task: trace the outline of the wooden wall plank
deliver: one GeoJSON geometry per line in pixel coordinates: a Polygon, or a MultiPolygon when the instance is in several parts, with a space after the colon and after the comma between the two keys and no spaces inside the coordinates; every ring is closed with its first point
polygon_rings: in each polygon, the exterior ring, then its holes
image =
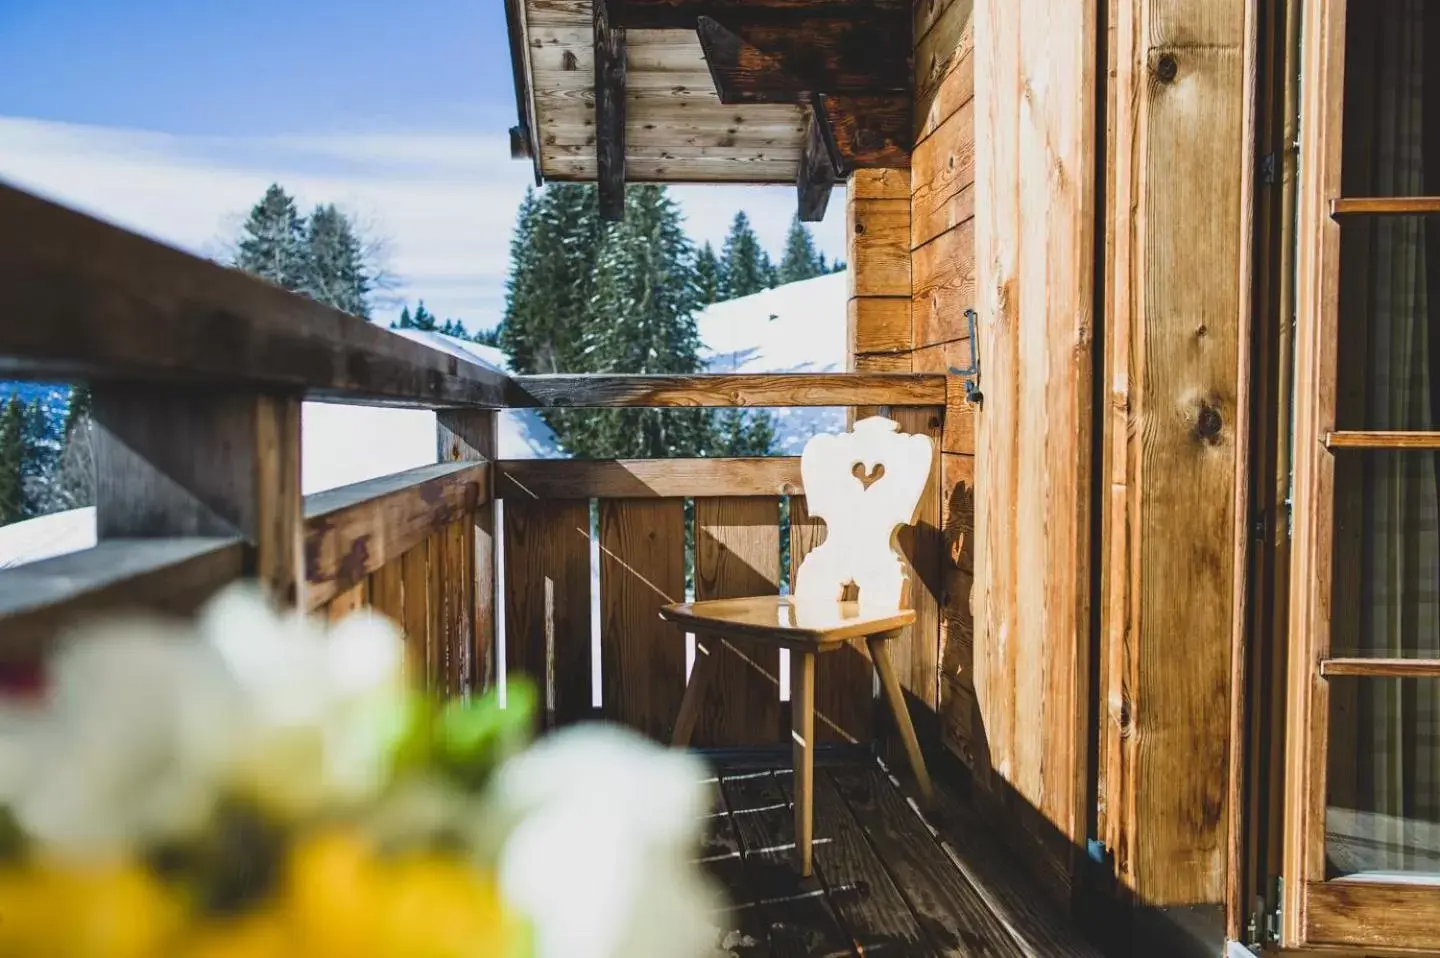
{"type": "MultiPolygon", "coordinates": [[[[912,248],[917,248],[973,216],[975,203],[973,187],[975,175],[974,102],[972,98],[961,106],[929,136],[915,147],[912,157],[912,248]]],[[[952,79],[947,78],[946,87],[958,85],[960,78],[970,75],[969,69],[957,69],[952,79]]]]}
{"type": "MultiPolygon", "coordinates": [[[[779,590],[779,499],[753,498],[701,498],[695,500],[695,593],[698,600],[777,594],[779,590]]],[[[719,656],[692,740],[696,746],[728,746],[769,745],[781,741],[778,647],[767,643],[750,643],[726,638],[713,653],[719,656]]]]}
{"type": "MultiPolygon", "coordinates": [[[[979,409],[968,401],[964,387],[964,377],[950,375],[947,379],[946,413],[941,447],[944,452],[971,455],[974,451],[974,425],[979,409]]],[[[911,355],[912,365],[930,372],[946,372],[953,368],[966,368],[971,361],[970,341],[966,338],[915,350],[911,355]]]]}
{"type": "Polygon", "coordinates": [[[1104,521],[1107,589],[1102,610],[1107,673],[1101,836],[1114,851],[1117,879],[1134,900],[1147,906],[1221,906],[1225,892],[1232,659],[1244,568],[1242,500],[1245,444],[1250,203],[1253,178],[1249,3],[1244,0],[1119,0],[1115,13],[1116,109],[1107,155],[1114,164],[1107,339],[1106,451],[1110,494],[1104,521]]]}
{"type": "MultiPolygon", "coordinates": [[[[908,194],[904,197],[866,199],[862,197],[847,203],[847,257],[850,297],[903,296],[910,290],[910,205],[908,194]]],[[[850,181],[853,185],[864,174],[875,171],[860,170],[851,176],[850,181]]]]}
{"type": "Polygon", "coordinates": [[[1041,849],[1038,869],[1058,873],[1062,887],[1074,878],[1074,848],[1085,840],[1088,715],[1090,446],[1095,210],[1095,100],[1098,75],[1095,7],[1063,0],[979,0],[975,6],[976,290],[984,404],[976,419],[975,585],[975,690],[989,753],[975,758],[993,774],[980,774],[982,799],[1000,827],[1027,833],[1015,847],[1025,855],[1041,849]]]}
{"type": "Polygon", "coordinates": [[[917,118],[927,115],[953,63],[966,53],[966,36],[971,33],[972,0],[953,0],[922,34],[916,34],[914,54],[914,92],[917,118]]]}
{"type": "MultiPolygon", "coordinates": [[[[850,297],[847,314],[847,344],[852,367],[858,372],[881,370],[909,371],[908,357],[898,358],[913,347],[913,328],[910,303],[911,281],[909,245],[910,217],[910,170],[892,169],[861,169],[850,175],[847,188],[847,255],[850,297]]],[[[866,406],[883,404],[885,400],[873,396],[852,400],[866,406]]]]}
{"type": "MultiPolygon", "coordinates": [[[[873,669],[863,642],[854,642],[836,651],[818,656],[816,662],[815,706],[816,710],[815,736],[817,741],[867,743],[873,740],[875,707],[873,669]]],[[[790,498],[791,583],[805,556],[824,542],[827,534],[824,520],[809,515],[805,498],[797,496],[790,498]]]]}
{"type": "Polygon", "coordinates": [[[505,562],[506,674],[528,674],[540,687],[547,728],[582,720],[592,714],[592,693],[590,537],[590,501],[583,499],[538,501],[515,498],[507,501],[504,510],[505,562]]]}
{"type": "Polygon", "coordinates": [[[658,740],[667,741],[678,712],[685,680],[685,643],[682,634],[658,617],[659,606],[684,600],[684,513],[682,500],[642,500],[620,499],[600,502],[602,710],[606,718],[636,729],[658,740]]]}
{"type": "Polygon", "coordinates": [[[975,245],[976,221],[972,218],[941,234],[914,250],[913,316],[915,347],[919,348],[966,337],[969,330],[963,312],[977,304],[975,245]]]}

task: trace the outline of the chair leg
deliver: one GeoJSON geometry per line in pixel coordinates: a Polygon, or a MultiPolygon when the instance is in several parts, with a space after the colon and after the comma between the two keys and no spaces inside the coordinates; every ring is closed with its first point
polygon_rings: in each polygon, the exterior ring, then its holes
{"type": "Polygon", "coordinates": [[[872,637],[866,640],[872,660],[880,677],[882,687],[895,719],[910,764],[923,799],[928,803],[933,798],[933,788],[892,662],[889,657],[885,638],[872,637]]]}
{"type": "Polygon", "coordinates": [[[696,636],[696,657],[677,718],[672,736],[672,747],[685,748],[689,746],[707,688],[715,671],[720,648],[720,640],[706,636],[696,636]]]}
{"type": "Polygon", "coordinates": [[[791,662],[791,699],[794,778],[793,789],[794,802],[796,863],[803,878],[812,875],[814,720],[815,653],[792,651],[791,662]]]}

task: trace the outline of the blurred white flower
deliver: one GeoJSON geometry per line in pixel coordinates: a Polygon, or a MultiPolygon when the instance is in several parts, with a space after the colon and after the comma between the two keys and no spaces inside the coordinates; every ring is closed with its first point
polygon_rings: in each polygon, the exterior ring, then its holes
{"type": "Polygon", "coordinates": [[[37,703],[0,704],[0,805],[8,805],[24,831],[59,852],[121,855],[152,841],[180,837],[201,829],[225,788],[238,788],[287,815],[302,815],[372,798],[384,784],[392,748],[404,725],[400,704],[402,645],[396,629],[380,617],[359,613],[328,631],[323,622],[276,612],[255,588],[237,585],[219,595],[201,613],[198,628],[150,618],[103,619],[73,631],[51,664],[49,689],[37,703]]]}
{"type": "Polygon", "coordinates": [[[550,736],[502,767],[493,788],[498,814],[516,823],[501,852],[499,866],[502,888],[508,899],[535,923],[537,958],[683,958],[710,954],[714,939],[713,914],[724,905],[717,889],[694,862],[705,804],[705,767],[697,758],[662,747],[615,725],[582,725],[550,736]]]}
{"type": "Polygon", "coordinates": [[[5,709],[0,715],[0,804],[8,805],[24,831],[62,854],[122,855],[139,843],[189,834],[205,825],[238,740],[242,707],[239,689],[215,651],[194,641],[193,634],[160,621],[129,618],[81,628],[70,637],[52,663],[47,697],[34,706],[5,709]]]}
{"type": "Polygon", "coordinates": [[[200,625],[205,641],[220,653],[242,688],[247,709],[239,775],[257,799],[288,815],[307,815],[338,804],[353,804],[372,798],[385,783],[390,755],[404,721],[397,702],[402,686],[403,643],[396,627],[383,617],[361,610],[331,628],[321,620],[275,611],[254,588],[236,587],[221,594],[204,610],[200,625]]]}

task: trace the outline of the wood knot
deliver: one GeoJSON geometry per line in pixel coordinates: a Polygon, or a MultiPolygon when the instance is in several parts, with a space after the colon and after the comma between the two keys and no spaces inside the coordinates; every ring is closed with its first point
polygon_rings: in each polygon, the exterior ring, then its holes
{"type": "Polygon", "coordinates": [[[1169,83],[1175,80],[1178,73],[1178,63],[1173,54],[1166,53],[1159,56],[1156,66],[1156,75],[1162,82],[1169,83]]]}
{"type": "Polygon", "coordinates": [[[565,50],[562,55],[562,69],[566,71],[574,71],[578,69],[578,60],[576,55],[573,51],[565,50]]]}
{"type": "Polygon", "coordinates": [[[1220,434],[1223,427],[1223,419],[1219,410],[1207,401],[1202,400],[1199,404],[1195,428],[1196,437],[1209,445],[1218,445],[1220,441],[1220,434]]]}

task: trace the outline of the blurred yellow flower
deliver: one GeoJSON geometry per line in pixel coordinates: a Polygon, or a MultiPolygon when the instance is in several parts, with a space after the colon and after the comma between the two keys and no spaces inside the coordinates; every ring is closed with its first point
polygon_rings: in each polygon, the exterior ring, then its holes
{"type": "Polygon", "coordinates": [[[36,865],[0,869],[0,955],[17,958],[145,958],[172,954],[185,918],[183,903],[147,872],[134,864],[89,867],[36,865]]]}
{"type": "Polygon", "coordinates": [[[495,878],[460,857],[440,852],[410,851],[391,856],[379,856],[363,837],[339,830],[303,840],[296,848],[287,880],[285,904],[298,947],[294,954],[332,958],[512,958],[522,929],[518,918],[504,906],[495,878]]]}

